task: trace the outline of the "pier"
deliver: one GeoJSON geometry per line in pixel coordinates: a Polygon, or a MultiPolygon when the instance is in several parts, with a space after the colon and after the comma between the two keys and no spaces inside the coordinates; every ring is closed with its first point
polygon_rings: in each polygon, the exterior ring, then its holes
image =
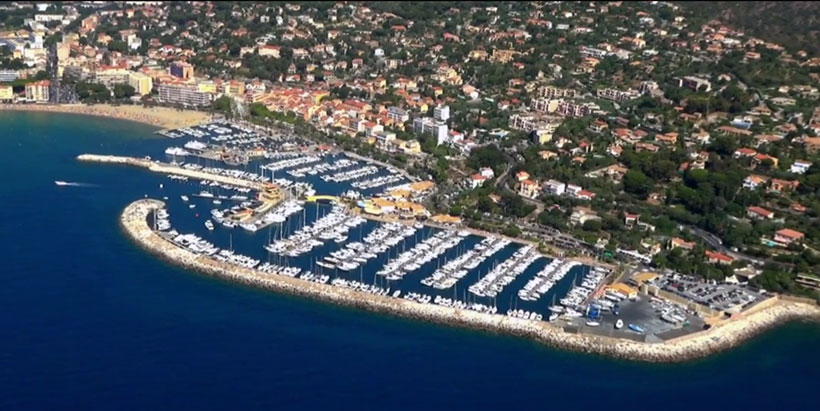
{"type": "Polygon", "coordinates": [[[145,168],[153,172],[183,176],[196,179],[216,181],[217,182],[260,191],[264,191],[275,187],[273,184],[247,180],[196,170],[192,170],[170,164],[148,159],[131,157],[106,155],[82,154],[77,157],[78,161],[128,165],[145,168]]]}
{"type": "Polygon", "coordinates": [[[707,356],[734,346],[771,327],[786,321],[802,319],[820,319],[820,308],[815,304],[778,297],[774,297],[738,316],[713,325],[710,329],[662,342],[649,343],[588,334],[567,332],[562,328],[546,322],[484,313],[460,308],[428,304],[290,277],[286,274],[269,273],[220,261],[206,255],[196,254],[163,238],[148,225],[148,217],[157,210],[164,208],[164,202],[145,199],[132,202],[122,213],[120,222],[125,233],[143,248],[176,264],[202,273],[234,282],[347,306],[425,321],[461,326],[483,331],[509,334],[529,338],[558,348],[647,362],[678,362],[707,356]]]}

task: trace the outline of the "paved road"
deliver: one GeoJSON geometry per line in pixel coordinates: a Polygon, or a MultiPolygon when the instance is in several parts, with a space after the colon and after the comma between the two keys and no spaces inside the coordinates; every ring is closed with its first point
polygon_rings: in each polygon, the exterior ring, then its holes
{"type": "Polygon", "coordinates": [[[736,259],[746,260],[758,265],[764,264],[765,260],[757,258],[741,253],[733,251],[724,245],[721,239],[715,235],[697,227],[691,226],[684,226],[686,229],[700,238],[705,242],[720,252],[730,256],[736,259]]]}

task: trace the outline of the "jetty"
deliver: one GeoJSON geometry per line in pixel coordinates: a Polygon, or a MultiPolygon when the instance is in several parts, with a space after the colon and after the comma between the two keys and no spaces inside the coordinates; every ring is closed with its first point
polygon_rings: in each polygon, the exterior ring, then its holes
{"type": "Polygon", "coordinates": [[[197,170],[188,169],[171,164],[145,158],[139,158],[123,156],[102,155],[90,154],[82,154],[77,156],[77,160],[85,162],[90,162],[127,165],[145,168],[153,172],[183,176],[196,179],[214,181],[225,184],[262,191],[271,189],[274,185],[270,183],[243,179],[197,170]]]}
{"type": "Polygon", "coordinates": [[[483,331],[508,334],[527,338],[559,348],[645,362],[679,362],[707,356],[735,346],[769,328],[786,321],[802,319],[820,319],[820,309],[816,304],[785,297],[774,297],[739,315],[714,325],[709,329],[662,342],[644,342],[573,332],[547,322],[478,312],[459,308],[428,304],[290,277],[285,273],[265,272],[220,261],[206,255],[196,254],[162,237],[148,225],[148,216],[165,206],[163,202],[151,199],[142,199],[127,205],[121,216],[120,223],[126,234],[146,250],[183,267],[225,280],[327,302],[424,321],[460,326],[483,331]]]}

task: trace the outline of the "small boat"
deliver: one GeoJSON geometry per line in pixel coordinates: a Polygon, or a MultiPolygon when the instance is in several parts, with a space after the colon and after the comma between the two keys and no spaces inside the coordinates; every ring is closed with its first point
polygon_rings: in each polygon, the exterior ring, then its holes
{"type": "Polygon", "coordinates": [[[615,327],[616,329],[620,329],[622,328],[624,324],[622,319],[618,319],[615,323],[615,327]]]}
{"type": "Polygon", "coordinates": [[[640,327],[640,326],[633,324],[629,324],[628,328],[629,327],[632,330],[640,334],[643,334],[644,332],[643,328],[640,327]]]}
{"type": "Polygon", "coordinates": [[[597,327],[601,324],[599,322],[595,321],[587,321],[586,324],[588,326],[593,327],[597,327]]]}

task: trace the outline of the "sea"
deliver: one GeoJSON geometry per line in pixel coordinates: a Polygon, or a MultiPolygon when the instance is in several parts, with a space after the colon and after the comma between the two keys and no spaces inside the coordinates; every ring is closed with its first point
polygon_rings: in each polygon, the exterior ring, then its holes
{"type": "Polygon", "coordinates": [[[163,177],[138,168],[76,162],[81,153],[133,155],[162,152],[169,142],[152,127],[126,121],[56,113],[0,112],[0,276],[0,409],[299,409],[636,409],[804,409],[816,405],[815,389],[820,377],[820,325],[796,322],[777,327],[737,348],[700,360],[679,364],[645,364],[559,350],[519,338],[412,321],[272,293],[205,277],[156,259],[127,239],[118,225],[119,214],[128,203],[145,196],[156,197],[163,177]],[[56,187],[55,179],[79,184],[56,187]]]}

